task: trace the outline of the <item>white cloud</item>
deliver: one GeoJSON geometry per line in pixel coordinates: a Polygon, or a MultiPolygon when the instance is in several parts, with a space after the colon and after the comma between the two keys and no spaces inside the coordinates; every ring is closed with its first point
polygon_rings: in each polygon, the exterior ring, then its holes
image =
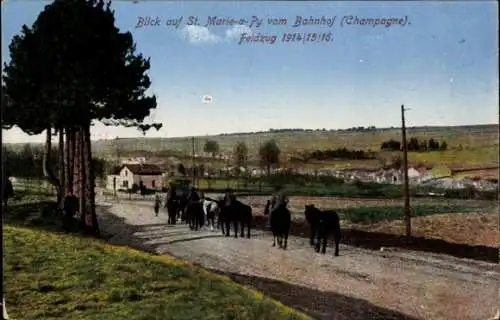
{"type": "Polygon", "coordinates": [[[181,34],[182,38],[192,44],[211,44],[220,42],[224,40],[227,41],[238,41],[243,33],[251,34],[254,32],[248,26],[244,25],[236,25],[225,31],[225,35],[226,36],[222,37],[211,32],[207,27],[197,26],[192,25],[190,26],[186,26],[181,30],[181,34]]]}
{"type": "Polygon", "coordinates": [[[184,39],[189,42],[193,44],[202,44],[215,43],[221,41],[220,37],[214,34],[206,27],[196,26],[192,25],[190,26],[186,26],[181,30],[181,34],[184,39]]]}
{"type": "Polygon", "coordinates": [[[252,31],[248,26],[244,25],[235,25],[230,29],[226,30],[226,31],[225,35],[227,40],[239,40],[242,33],[252,34],[252,31]]]}

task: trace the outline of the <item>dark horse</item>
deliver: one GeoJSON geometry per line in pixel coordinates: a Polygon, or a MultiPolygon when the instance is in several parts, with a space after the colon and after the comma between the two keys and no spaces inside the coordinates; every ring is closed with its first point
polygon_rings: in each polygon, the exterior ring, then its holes
{"type": "Polygon", "coordinates": [[[184,194],[183,194],[179,197],[178,198],[178,203],[177,214],[179,214],[181,219],[181,222],[187,222],[187,209],[189,202],[188,195],[184,194]]]}
{"type": "Polygon", "coordinates": [[[204,213],[203,206],[201,201],[190,201],[187,206],[185,210],[186,212],[186,218],[189,225],[190,229],[194,230],[198,230],[199,228],[203,227],[204,223],[204,213]]]}
{"type": "Polygon", "coordinates": [[[315,251],[319,252],[321,246],[321,253],[325,254],[326,252],[327,240],[330,234],[334,234],[335,248],[335,256],[339,256],[339,246],[341,235],[339,214],[332,210],[321,210],[312,205],[305,205],[305,217],[311,229],[310,236],[310,245],[315,247],[315,251]],[[317,240],[315,244],[315,240],[317,234],[317,240]]]}
{"type": "Polygon", "coordinates": [[[266,204],[264,213],[266,216],[270,214],[270,224],[271,230],[273,234],[273,242],[272,247],[276,246],[276,239],[279,247],[286,251],[288,238],[291,222],[291,215],[289,210],[284,205],[270,212],[271,202],[269,199],[266,204]]]}
{"type": "Polygon", "coordinates": [[[172,196],[167,199],[167,200],[165,204],[166,210],[167,208],[168,220],[168,224],[176,224],[177,216],[179,214],[180,208],[180,201],[178,197],[176,196],[172,196]]]}
{"type": "Polygon", "coordinates": [[[222,234],[226,236],[230,236],[230,225],[233,224],[234,232],[234,237],[237,238],[238,236],[238,227],[240,227],[240,237],[245,237],[245,226],[247,229],[247,238],[250,238],[250,231],[253,219],[252,210],[250,206],[245,204],[238,200],[235,200],[228,204],[222,202],[224,201],[219,201],[220,209],[219,218],[222,234]]]}

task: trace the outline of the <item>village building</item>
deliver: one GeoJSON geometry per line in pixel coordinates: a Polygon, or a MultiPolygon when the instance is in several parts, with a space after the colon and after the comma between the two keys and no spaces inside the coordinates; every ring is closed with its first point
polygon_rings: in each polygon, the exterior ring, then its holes
{"type": "Polygon", "coordinates": [[[116,190],[123,189],[131,189],[134,184],[139,185],[141,181],[146,188],[151,189],[161,189],[163,185],[165,171],[158,165],[154,164],[136,163],[132,164],[128,163],[129,164],[124,164],[115,172],[107,177],[107,183],[106,185],[108,189],[113,190],[116,186],[116,190]]]}

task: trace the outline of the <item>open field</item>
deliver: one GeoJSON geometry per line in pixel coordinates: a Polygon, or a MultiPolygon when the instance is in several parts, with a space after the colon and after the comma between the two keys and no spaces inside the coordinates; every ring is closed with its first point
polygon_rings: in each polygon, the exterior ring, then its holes
{"type": "Polygon", "coordinates": [[[500,169],[496,168],[495,169],[475,170],[468,171],[464,172],[460,172],[453,175],[455,179],[456,178],[468,178],[470,179],[475,178],[479,178],[484,180],[489,179],[498,179],[499,177],[499,170],[500,169]]]}
{"type": "MultiPolygon", "coordinates": [[[[221,152],[231,152],[236,142],[243,141],[248,145],[250,160],[257,158],[258,150],[261,143],[269,139],[275,139],[283,153],[283,161],[290,155],[307,150],[345,148],[350,149],[379,151],[382,142],[390,139],[401,140],[401,132],[400,128],[392,128],[361,132],[338,131],[306,131],[270,132],[247,134],[228,134],[216,136],[196,137],[196,143],[195,148],[197,153],[202,151],[204,143],[207,139],[215,140],[219,143],[221,152]]],[[[433,138],[439,141],[446,140],[449,150],[432,152],[409,152],[409,160],[411,164],[440,165],[445,165],[456,168],[486,166],[498,166],[499,161],[498,142],[498,124],[486,125],[446,127],[426,127],[408,128],[408,137],[415,137],[419,139],[428,139],[433,138]]],[[[117,140],[103,140],[95,141],[92,146],[96,155],[105,155],[112,158],[116,156],[117,150],[122,154],[129,154],[144,155],[144,152],[157,152],[161,150],[172,150],[188,156],[191,152],[191,141],[189,137],[183,138],[124,138],[117,140]]],[[[370,160],[350,161],[340,160],[320,164],[324,166],[347,167],[380,167],[380,160],[370,160]]],[[[380,157],[389,159],[396,153],[390,152],[381,152],[380,157]]],[[[318,164],[306,164],[314,167],[318,164]]]]}
{"type": "MultiPolygon", "coordinates": [[[[254,291],[237,284],[225,277],[213,274],[182,260],[167,256],[156,256],[129,249],[109,245],[101,241],[54,233],[44,230],[6,225],[5,230],[5,273],[6,303],[10,318],[15,319],[104,319],[266,319],[307,319],[307,317],[254,291]]],[[[40,203],[25,199],[12,205],[8,214],[12,223],[14,215],[19,219],[42,208],[40,203]]]]}
{"type": "MultiPolygon", "coordinates": [[[[491,247],[497,247],[500,242],[499,229],[499,220],[498,213],[494,212],[475,212],[469,213],[459,212],[457,213],[449,213],[426,216],[416,217],[412,219],[412,234],[417,237],[423,237],[442,240],[453,243],[473,245],[481,245],[491,247]]],[[[352,224],[350,227],[364,231],[384,233],[398,235],[405,235],[405,229],[404,220],[398,220],[377,222],[369,224],[352,224]]]]}

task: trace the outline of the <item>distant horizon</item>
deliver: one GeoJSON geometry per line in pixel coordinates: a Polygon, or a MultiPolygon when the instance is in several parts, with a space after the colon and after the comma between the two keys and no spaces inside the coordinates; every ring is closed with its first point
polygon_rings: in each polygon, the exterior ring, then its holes
{"type": "MultiPolygon", "coordinates": [[[[498,3],[488,1],[466,2],[393,1],[299,2],[148,1],[139,3],[114,1],[111,6],[115,13],[115,23],[120,32],[131,32],[139,54],[150,58],[151,68],[148,72],[152,83],[148,93],[157,95],[157,107],[145,121],[158,122],[164,125],[160,131],[151,130],[146,137],[185,137],[214,135],[226,133],[265,131],[271,128],[344,128],[375,125],[382,128],[399,125],[401,120],[400,109],[401,103],[412,110],[407,113],[407,126],[454,126],[483,124],[498,118],[499,93],[498,80],[498,3]],[[354,16],[364,18],[387,18],[405,22],[377,26],[341,24],[342,19],[354,16]],[[333,40],[314,43],[293,43],[283,40],[286,34],[316,34],[333,36],[333,40]],[[242,39],[251,34],[277,36],[275,44],[254,43],[237,44],[242,39]],[[217,25],[205,26],[208,18],[213,16],[233,18],[249,22],[241,25],[217,25]],[[297,17],[332,19],[329,24],[293,27],[297,17]],[[158,17],[164,24],[157,27],[135,27],[143,17],[158,17]],[[261,27],[252,26],[253,16],[262,19],[261,27]],[[287,25],[272,25],[270,18],[286,21],[287,25]],[[199,17],[199,25],[188,25],[191,17],[199,17]],[[167,21],[180,23],[176,26],[167,26],[167,21]]],[[[7,1],[2,4],[2,62],[9,63],[9,45],[13,36],[19,33],[24,23],[30,28],[48,1],[7,1]]],[[[92,140],[141,137],[141,133],[134,128],[112,127],[97,124],[91,130],[92,140]]],[[[43,142],[44,135],[30,136],[17,129],[2,132],[4,142],[43,142]]]]}
{"type": "MultiPolygon", "coordinates": [[[[235,132],[201,135],[175,136],[167,136],[161,137],[156,136],[152,137],[146,134],[145,136],[141,134],[133,137],[124,137],[106,138],[91,139],[92,142],[132,139],[178,139],[189,138],[214,137],[221,136],[244,135],[267,133],[278,133],[281,131],[288,131],[292,132],[297,131],[313,132],[325,130],[327,132],[346,131],[354,127],[350,127],[348,128],[273,128],[261,131],[245,132],[235,132]],[[278,132],[273,132],[275,130],[278,132]]],[[[499,126],[499,123],[484,123],[480,124],[449,125],[435,125],[413,126],[407,126],[406,129],[435,128],[457,128],[470,127],[493,126],[499,126]]],[[[45,141],[8,142],[3,139],[2,144],[36,144],[45,143],[45,141]]],[[[376,125],[374,130],[394,130],[401,129],[401,126],[383,127],[376,127],[376,125]]],[[[52,142],[57,141],[57,135],[53,135],[52,142]]],[[[364,126],[365,130],[371,126],[364,126]]],[[[355,132],[354,130],[349,132],[355,132]]],[[[40,136],[44,136],[42,133],[40,136]]]]}

